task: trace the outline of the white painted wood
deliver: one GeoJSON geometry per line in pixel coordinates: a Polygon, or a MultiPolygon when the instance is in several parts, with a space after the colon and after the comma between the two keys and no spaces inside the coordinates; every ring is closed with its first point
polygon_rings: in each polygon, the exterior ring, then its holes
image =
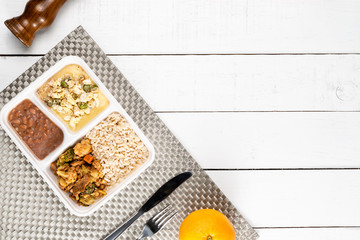
{"type": "Polygon", "coordinates": [[[293,229],[256,229],[260,236],[259,240],[355,240],[360,239],[360,228],[354,228],[356,229],[350,228],[351,229],[345,228],[338,228],[332,229],[334,228],[316,229],[302,229],[297,228],[293,229]]]}
{"type": "Polygon", "coordinates": [[[39,57],[1,57],[0,55],[0,91],[1,91],[19,76],[30,67],[38,60],[41,58],[39,57]]]}
{"type": "MultiPolygon", "coordinates": [[[[255,113],[187,113],[179,114],[163,113],[159,115],[204,168],[296,168],[359,167],[360,161],[360,149],[357,144],[360,140],[360,113],[356,112],[352,113],[303,113],[299,112],[281,113],[269,113],[257,112],[255,113]]],[[[173,86],[181,86],[180,82],[186,78],[182,73],[187,71],[184,66],[175,72],[171,65],[176,66],[186,61],[195,62],[197,57],[187,58],[178,61],[176,57],[156,57],[112,57],[112,59],[120,69],[125,70],[124,73],[155,110],[165,110],[158,106],[157,102],[171,102],[176,106],[176,99],[180,98],[182,91],[173,86]],[[171,72],[177,76],[176,84],[172,85],[170,77],[166,72],[171,72]],[[151,65],[151,61],[159,62],[153,73],[147,65],[151,65]],[[161,67],[162,63],[169,67],[163,71],[161,67]],[[165,64],[166,60],[173,60],[172,64],[165,64]],[[137,74],[136,69],[142,73],[137,74]]],[[[0,58],[1,86],[5,86],[36,61],[39,57],[31,58],[0,58]]],[[[198,93],[182,92],[187,96],[203,96],[204,100],[202,110],[212,109],[207,103],[211,105],[212,97],[207,97],[207,91],[216,91],[216,84],[211,85],[204,82],[201,86],[211,86],[198,93]]],[[[201,74],[195,74],[191,81],[185,80],[186,85],[196,86],[200,78],[206,78],[201,74]]],[[[312,84],[304,85],[300,82],[293,88],[300,89],[304,92],[312,91],[312,84]]],[[[284,89],[284,95],[274,96],[274,99],[281,99],[285,102],[291,102],[290,98],[284,89]]],[[[214,99],[220,101],[227,96],[223,93],[224,97],[219,95],[214,99]]],[[[227,71],[221,70],[212,72],[215,74],[227,71]]],[[[316,88],[327,91],[326,86],[316,88]]],[[[252,88],[249,81],[245,86],[252,88]]],[[[208,62],[204,59],[203,67],[208,62]]],[[[210,83],[217,79],[210,78],[210,83]]],[[[169,105],[167,110],[173,110],[169,105]]],[[[250,110],[251,103],[247,102],[250,110]]],[[[192,71],[196,71],[196,65],[192,71]]],[[[260,95],[257,99],[263,99],[260,95]]],[[[238,77],[239,82],[243,81],[238,77]]],[[[271,79],[279,79],[275,77],[271,79]]]]}
{"type": "MultiPolygon", "coordinates": [[[[0,29],[0,53],[45,53],[72,30],[81,23],[103,48],[108,53],[267,53],[351,52],[359,52],[360,46],[360,31],[357,31],[360,20],[360,2],[356,0],[315,0],[311,1],[285,0],[271,0],[267,1],[257,0],[250,1],[246,0],[184,0],[180,1],[172,0],[123,0],[119,1],[79,0],[73,0],[67,2],[50,28],[39,33],[31,49],[25,49],[11,34],[3,25],[0,29]]],[[[0,12],[2,21],[21,14],[27,0],[2,1],[0,12]]]]}
{"type": "Polygon", "coordinates": [[[158,111],[302,111],[306,110],[311,111],[360,110],[360,55],[338,56],[340,55],[312,56],[299,55],[277,56],[262,55],[264,56],[181,56],[147,57],[112,57],[115,63],[140,92],[150,103],[152,107],[158,111]]]}
{"type": "Polygon", "coordinates": [[[341,170],[321,171],[317,170],[309,171],[276,171],[264,170],[262,171],[208,171],[209,175],[249,222],[253,227],[288,227],[331,226],[360,226],[360,190],[360,170],[341,170]]]}
{"type": "Polygon", "coordinates": [[[360,113],[335,112],[331,113],[318,113],[284,112],[278,113],[258,112],[256,113],[160,113],[160,117],[203,168],[244,168],[248,169],[257,168],[338,168],[350,167],[354,168],[360,167],[360,113]]]}
{"type": "MultiPolygon", "coordinates": [[[[155,111],[360,111],[360,55],[294,55],[279,56],[269,55],[261,56],[133,56],[110,57],[155,111]]],[[[2,81],[0,85],[0,89],[4,87],[40,58],[38,57],[9,57],[0,59],[0,65],[2,81]]]]}
{"type": "MultiPolygon", "coordinates": [[[[110,57],[155,111],[167,111],[159,115],[190,152],[204,168],[330,168],[359,167],[360,149],[357,145],[360,140],[360,112],[306,113],[301,111],[360,111],[360,55],[236,55],[232,56],[132,56],[110,57]],[[250,111],[237,113],[174,113],[174,111],[250,111]],[[296,111],[282,113],[261,111],[296,111]]],[[[307,1],[285,0],[254,1],[242,0],[181,0],[125,0],[119,1],[73,0],[67,2],[50,28],[38,34],[31,49],[25,48],[4,26],[0,27],[0,54],[44,54],[78,25],[83,25],[105,51],[112,54],[261,53],[359,53],[360,45],[359,19],[360,1],[322,0],[307,1]]],[[[349,240],[360,238],[360,228],[341,228],[342,226],[360,226],[359,204],[360,196],[360,170],[234,170],[230,171],[206,171],[254,227],[295,227],[290,229],[258,229],[262,240],[301,240],[306,239],[349,240]],[[340,228],[295,228],[296,227],[340,226],[340,228]]],[[[0,90],[35,62],[40,57],[0,57],[0,90]]],[[[0,13],[3,20],[21,14],[27,0],[3,1],[0,13]]]]}

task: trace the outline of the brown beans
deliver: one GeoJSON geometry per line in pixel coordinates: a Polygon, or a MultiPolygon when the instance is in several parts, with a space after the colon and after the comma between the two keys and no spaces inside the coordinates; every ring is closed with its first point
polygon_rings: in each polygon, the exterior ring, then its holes
{"type": "Polygon", "coordinates": [[[28,126],[31,127],[33,126],[33,119],[31,117],[28,122],[28,126]]]}
{"type": "Polygon", "coordinates": [[[62,143],[63,139],[63,134],[62,130],[45,115],[37,106],[33,104],[30,100],[26,99],[10,111],[8,118],[9,122],[18,134],[27,145],[30,149],[40,160],[45,158],[45,157],[62,143]]]}

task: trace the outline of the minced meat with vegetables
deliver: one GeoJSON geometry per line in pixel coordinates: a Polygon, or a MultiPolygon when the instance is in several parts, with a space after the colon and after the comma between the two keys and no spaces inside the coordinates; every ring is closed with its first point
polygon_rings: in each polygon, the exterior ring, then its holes
{"type": "Polygon", "coordinates": [[[104,178],[103,168],[99,160],[94,158],[92,154],[92,148],[89,139],[84,139],[72,148],[67,149],[64,153],[60,155],[58,159],[51,164],[51,169],[58,178],[58,183],[61,189],[69,193],[71,198],[76,201],[81,205],[88,206],[94,203],[96,199],[103,197],[107,194],[105,190],[107,182],[104,178]]]}

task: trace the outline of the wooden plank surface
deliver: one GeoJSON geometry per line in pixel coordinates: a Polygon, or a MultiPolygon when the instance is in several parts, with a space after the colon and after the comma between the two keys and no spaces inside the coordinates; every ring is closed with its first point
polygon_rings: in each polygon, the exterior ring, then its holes
{"type": "Polygon", "coordinates": [[[360,228],[325,228],[321,229],[303,228],[293,228],[291,229],[256,229],[260,236],[259,240],[326,240],[353,240],[360,239],[360,228]]]}
{"type": "Polygon", "coordinates": [[[261,228],[266,227],[299,227],[352,226],[360,227],[359,203],[360,199],[360,170],[314,170],[310,171],[296,170],[289,170],[285,171],[277,170],[262,170],[260,171],[207,171],[211,178],[215,181],[225,194],[235,205],[252,226],[261,228]]]}
{"type": "MultiPolygon", "coordinates": [[[[33,46],[28,50],[4,27],[0,27],[0,90],[35,62],[73,29],[81,24],[99,44],[144,98],[202,166],[240,211],[258,231],[262,240],[301,240],[306,239],[351,240],[360,238],[359,193],[360,175],[359,165],[360,151],[357,146],[360,136],[360,34],[358,30],[360,2],[355,0],[317,0],[311,1],[279,0],[260,1],[236,0],[193,1],[157,0],[152,1],[138,0],[107,1],[88,0],[84,1],[68,1],[51,27],[45,31],[39,32],[33,46]],[[328,55],[317,55],[312,53],[333,53],[328,55]]],[[[3,3],[0,12],[3,20],[21,14],[27,0],[12,0],[3,3]]]]}
{"type": "MultiPolygon", "coordinates": [[[[312,53],[335,53],[350,53],[359,52],[360,46],[360,32],[356,30],[360,21],[360,2],[356,0],[335,0],[331,1],[323,0],[304,1],[292,0],[270,0],[265,2],[261,0],[211,0],[184,0],[180,1],[172,0],[133,0],[111,1],[87,0],[85,1],[68,1],[61,11],[53,24],[47,31],[40,31],[31,49],[25,49],[11,34],[3,25],[0,29],[0,54],[31,54],[45,53],[68,33],[80,24],[93,36],[107,53],[133,53],[137,54],[152,53],[160,54],[167,53],[312,53]]],[[[21,14],[27,1],[23,0],[4,1],[0,9],[0,14],[2,21],[21,14]]]]}
{"type": "MultiPolygon", "coordinates": [[[[193,96],[204,98],[201,110],[211,109],[212,99],[207,93],[216,91],[216,84],[209,84],[203,83],[204,90],[195,94],[190,91],[182,91],[177,88],[185,77],[176,77],[178,83],[172,85],[167,72],[172,72],[168,69],[163,71],[156,69],[151,72],[150,62],[158,62],[157,68],[161,68],[161,63],[170,66],[177,66],[178,58],[182,58],[181,62],[196,62],[195,57],[165,57],[158,61],[159,57],[112,57],[113,60],[155,110],[160,111],[159,115],[190,152],[204,168],[346,168],[359,168],[360,150],[357,144],[360,140],[360,112],[240,112],[218,113],[173,113],[177,110],[163,113],[164,108],[158,107],[158,103],[173,102],[168,105],[179,103],[176,93],[185,95],[183,99],[193,96]],[[138,66],[145,66],[137,72],[138,66]],[[166,64],[166,59],[174,61],[166,64]]],[[[18,58],[14,57],[0,58],[0,63],[2,75],[1,88],[9,83],[39,58],[37,57],[18,58]]],[[[302,92],[312,92],[315,97],[318,91],[313,91],[313,84],[303,84],[299,83],[293,89],[302,88],[302,92]]],[[[278,102],[291,102],[292,96],[284,90],[284,94],[274,95],[273,99],[282,99],[278,102]]],[[[184,85],[197,85],[198,80],[206,77],[202,74],[195,74],[190,80],[186,80],[184,85]]],[[[187,69],[183,67],[171,73],[175,76],[180,75],[187,69]]],[[[186,110],[196,108],[196,102],[188,101],[186,110]]],[[[211,72],[208,76],[218,75],[227,70],[222,69],[211,72]]],[[[250,82],[243,85],[249,89],[245,91],[253,92],[250,82]]],[[[257,91],[262,92],[267,90],[260,83],[257,91]]],[[[204,57],[202,65],[206,66],[207,59],[213,57],[204,57]]],[[[324,86],[318,88],[325,92],[329,91],[324,86]]],[[[209,82],[214,82],[217,78],[210,78],[209,82]]],[[[196,71],[197,66],[193,66],[192,71],[196,71]]],[[[217,102],[220,98],[220,94],[215,98],[217,102]]],[[[274,76],[268,79],[279,79],[274,76]]],[[[240,82],[239,77],[233,80],[240,82]]],[[[344,58],[352,58],[350,55],[344,58]]]]}
{"type": "MultiPolygon", "coordinates": [[[[293,55],[279,56],[275,55],[239,56],[192,56],[110,56],[112,60],[155,111],[296,111],[360,111],[360,55],[293,55]]],[[[1,89],[8,84],[41,57],[0,57],[0,68],[2,80],[0,84],[1,89]]]]}
{"type": "Polygon", "coordinates": [[[360,149],[358,145],[360,141],[360,113],[335,112],[329,113],[309,113],[293,112],[271,113],[257,112],[254,113],[159,113],[160,117],[195,158],[203,168],[243,168],[247,169],[260,168],[358,168],[360,164],[360,149]]]}

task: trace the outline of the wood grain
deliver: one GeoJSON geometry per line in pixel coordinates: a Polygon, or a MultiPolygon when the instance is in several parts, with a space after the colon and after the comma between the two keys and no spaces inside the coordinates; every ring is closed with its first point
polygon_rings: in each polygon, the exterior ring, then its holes
{"type": "Polygon", "coordinates": [[[36,0],[29,0],[26,5],[23,13],[20,15],[7,20],[4,23],[8,28],[25,46],[30,47],[37,31],[44,28],[49,26],[54,20],[59,10],[66,0],[44,0],[40,1],[36,0]]]}
{"type": "MultiPolygon", "coordinates": [[[[14,38],[6,28],[0,28],[0,54],[14,54],[45,53],[72,30],[81,23],[107,53],[129,53],[142,54],[157,53],[285,53],[358,53],[360,48],[360,31],[356,31],[360,17],[360,2],[355,0],[342,1],[338,0],[329,1],[323,0],[304,1],[292,0],[270,0],[265,2],[260,0],[212,0],[185,0],[181,1],[171,0],[137,0],[107,1],[91,0],[81,1],[68,1],[51,27],[37,35],[36,41],[29,50],[25,50],[14,38]]],[[[0,11],[0,15],[4,20],[20,14],[24,6],[25,0],[4,1],[0,11]]]]}
{"type": "Polygon", "coordinates": [[[324,240],[322,239],[331,240],[351,240],[360,239],[360,228],[325,228],[321,229],[297,228],[293,228],[291,229],[256,229],[260,236],[259,240],[324,240]]]}
{"type": "MultiPolygon", "coordinates": [[[[355,0],[341,1],[316,0],[312,1],[278,0],[261,1],[235,0],[194,1],[156,0],[152,1],[138,0],[107,1],[89,0],[84,1],[68,1],[51,27],[44,31],[40,31],[32,47],[26,50],[5,27],[0,28],[0,55],[14,55],[44,54],[78,25],[82,25],[108,54],[117,55],[129,54],[141,56],[110,56],[112,60],[204,168],[215,169],[207,172],[260,234],[260,240],[298,240],[308,239],[347,240],[360,239],[359,199],[360,169],[345,170],[341,168],[359,168],[360,151],[357,145],[360,139],[360,88],[360,34],[358,30],[360,2],[355,0]],[[313,53],[341,53],[326,55],[313,55],[313,53]],[[205,54],[185,56],[182,54],[205,54]],[[206,54],[231,54],[227,55],[210,55],[206,54]],[[181,54],[175,56],[162,54],[181,54]]],[[[40,58],[36,57],[0,57],[0,90],[40,58]]],[[[14,0],[3,3],[0,13],[4,20],[21,13],[26,0],[14,0]]]]}
{"type": "MultiPolygon", "coordinates": [[[[197,110],[207,110],[212,109],[213,98],[218,101],[226,101],[227,95],[212,97],[208,92],[216,92],[220,87],[216,88],[217,84],[213,84],[221,73],[226,73],[226,69],[213,67],[209,68],[210,74],[200,70],[200,66],[207,66],[212,62],[218,62],[212,57],[166,57],[162,58],[144,57],[110,57],[117,65],[156,111],[171,110],[167,113],[158,113],[162,119],[204,168],[240,168],[244,169],[261,168],[359,168],[360,151],[357,145],[360,140],[360,112],[269,112],[191,113],[174,113],[177,109],[163,108],[160,103],[171,105],[178,105],[180,109],[197,110]],[[181,89],[181,79],[186,79],[186,85],[196,86],[202,86],[201,91],[195,93],[181,89]],[[193,98],[199,99],[203,98],[200,109],[195,101],[178,101],[182,99],[193,98]],[[168,72],[177,77],[175,82],[170,85],[168,72]],[[205,81],[199,85],[199,80],[205,78],[206,73],[210,84],[205,81]],[[184,77],[184,72],[194,72],[193,76],[184,77]],[[184,62],[195,63],[184,66],[184,62]],[[170,66],[182,66],[182,67],[169,68],[170,66]],[[153,69],[147,65],[156,66],[153,69]],[[165,70],[162,66],[167,66],[165,70]]],[[[3,69],[1,83],[3,87],[9,83],[39,58],[32,57],[24,58],[9,58],[0,58],[0,65],[3,69]]],[[[305,94],[312,92],[314,97],[319,93],[313,90],[313,84],[304,84],[300,81],[288,90],[296,89],[305,94]]],[[[274,101],[280,100],[279,104],[289,104],[294,98],[286,92],[285,90],[271,96],[274,101]]],[[[244,92],[254,91],[250,80],[247,84],[242,84],[248,88],[244,92]]],[[[321,95],[327,95],[329,90],[324,86],[316,88],[322,91],[321,95]]],[[[262,92],[267,91],[262,84],[258,84],[257,91],[262,92]]],[[[287,79],[279,73],[279,78],[274,75],[268,80],[277,81],[281,77],[287,79]]],[[[339,58],[349,58],[344,65],[351,62],[352,56],[339,56],[339,58]]],[[[246,82],[244,78],[239,77],[233,80],[239,83],[246,82]]],[[[229,64],[237,64],[224,57],[220,57],[229,64]]],[[[332,68],[332,64],[328,64],[322,71],[332,68]]],[[[338,76],[350,67],[344,67],[344,71],[338,71],[338,76]]],[[[326,106],[331,106],[330,101],[325,99],[326,106]]],[[[347,74],[351,75],[353,71],[347,70],[347,74]]],[[[306,81],[316,82],[314,78],[306,81]]],[[[237,59],[229,55],[229,59],[237,59]]],[[[296,110],[306,110],[301,107],[296,110]]],[[[220,110],[225,108],[225,103],[220,110]]],[[[251,101],[247,101],[250,107],[251,101]]],[[[262,99],[263,95],[257,98],[262,99]]],[[[325,61],[320,61],[325,65],[325,61]]]]}
{"type": "MultiPolygon", "coordinates": [[[[360,55],[326,55],[322,56],[312,55],[289,55],[283,56],[264,55],[260,56],[110,56],[112,60],[155,111],[296,111],[360,111],[360,55]]],[[[1,76],[0,89],[8,84],[40,57],[2,57],[0,61],[1,76]]]]}
{"type": "Polygon", "coordinates": [[[287,112],[279,113],[260,112],[256,113],[159,113],[160,117],[203,168],[241,168],[246,169],[271,168],[360,168],[360,149],[357,145],[360,141],[360,113],[335,112],[331,113],[315,113],[287,112]]]}
{"type": "Polygon", "coordinates": [[[274,171],[266,170],[264,171],[207,171],[210,176],[250,223],[253,227],[300,227],[323,226],[360,226],[359,204],[360,198],[360,170],[343,170],[321,171],[317,170],[309,171],[274,171]]]}

